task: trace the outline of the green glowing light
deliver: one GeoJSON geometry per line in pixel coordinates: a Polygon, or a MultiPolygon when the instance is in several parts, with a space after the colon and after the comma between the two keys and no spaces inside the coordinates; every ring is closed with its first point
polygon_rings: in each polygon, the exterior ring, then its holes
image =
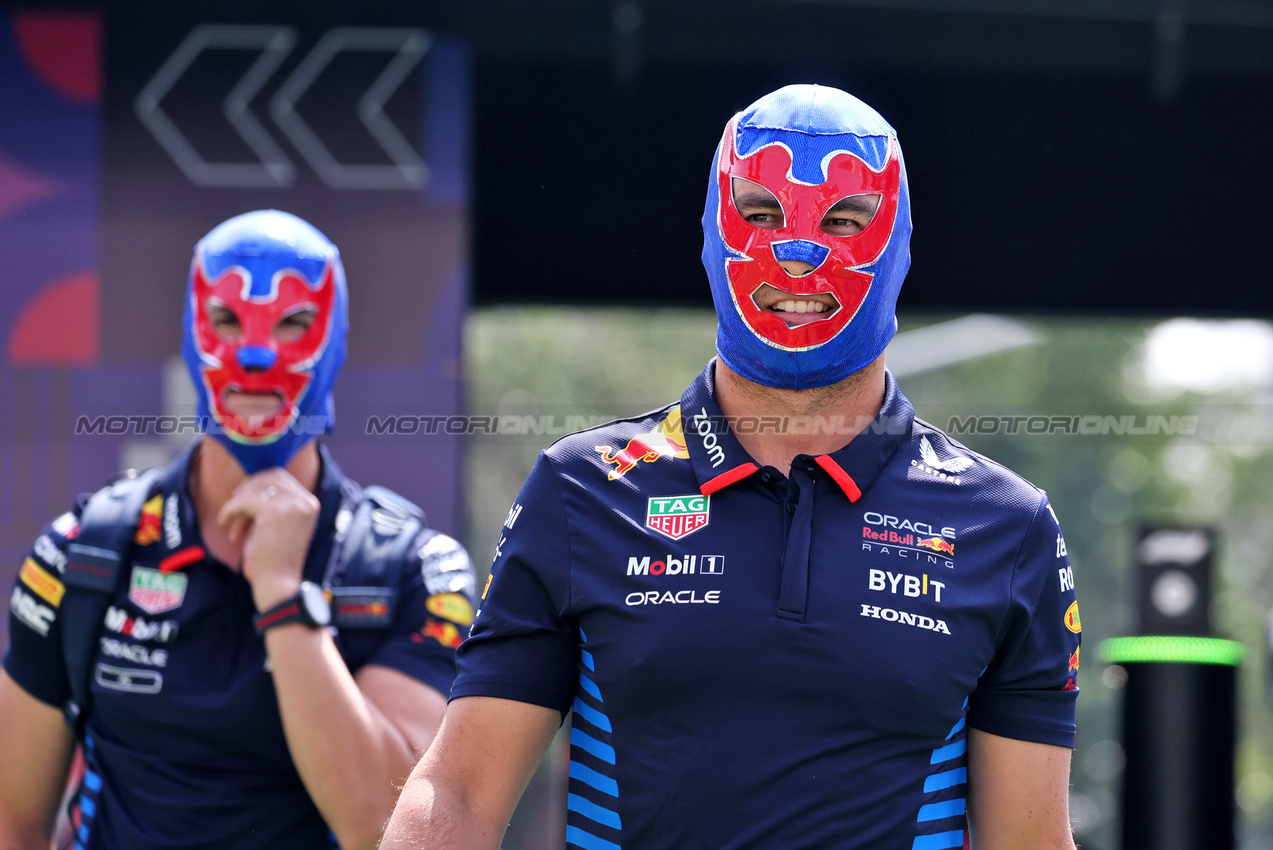
{"type": "Polygon", "coordinates": [[[1108,639],[1099,644],[1099,653],[1107,662],[1115,664],[1140,663],[1189,663],[1240,666],[1245,647],[1239,642],[1224,639],[1180,636],[1131,636],[1108,639]]]}

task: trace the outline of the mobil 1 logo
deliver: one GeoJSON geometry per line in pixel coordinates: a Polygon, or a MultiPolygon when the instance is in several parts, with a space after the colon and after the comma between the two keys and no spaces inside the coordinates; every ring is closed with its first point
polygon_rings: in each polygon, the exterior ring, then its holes
{"type": "Polygon", "coordinates": [[[668,576],[702,574],[707,575],[723,575],[724,567],[724,555],[691,555],[680,556],[670,555],[663,558],[641,557],[629,556],[627,564],[627,576],[668,576]]]}

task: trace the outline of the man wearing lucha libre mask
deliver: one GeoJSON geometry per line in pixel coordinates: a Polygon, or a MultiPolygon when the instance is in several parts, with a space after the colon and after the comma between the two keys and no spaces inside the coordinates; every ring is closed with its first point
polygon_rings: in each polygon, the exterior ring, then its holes
{"type": "Polygon", "coordinates": [[[560,440],[543,453],[509,513],[475,623],[457,656],[459,670],[440,734],[404,789],[382,847],[496,848],[518,795],[565,714],[572,713],[566,845],[575,848],[742,848],[902,850],[1073,848],[1066,809],[1081,626],[1057,521],[1044,492],[919,419],[885,367],[884,349],[896,332],[895,303],[909,264],[910,210],[905,169],[896,133],[872,108],[837,89],[799,85],[766,96],[728,122],[709,175],[703,255],[719,321],[717,357],[674,405],[560,440]]]}
{"type": "Polygon", "coordinates": [[[317,439],[333,424],[332,388],[344,359],[347,322],[345,274],[336,247],[312,225],[278,210],[236,216],[213,230],[197,245],[188,279],[183,349],[207,432],[166,468],[119,479],[48,525],[20,569],[10,604],[10,647],[0,688],[0,847],[47,849],[76,740],[80,745],[63,847],[374,848],[402,781],[437,729],[454,674],[454,647],[472,615],[474,577],[467,555],[455,540],[427,528],[417,507],[382,488],[362,488],[346,477],[317,439]]]}

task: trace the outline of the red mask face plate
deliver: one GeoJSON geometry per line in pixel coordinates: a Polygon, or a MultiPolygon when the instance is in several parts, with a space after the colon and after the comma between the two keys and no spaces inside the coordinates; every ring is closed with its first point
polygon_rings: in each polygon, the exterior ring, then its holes
{"type": "Polygon", "coordinates": [[[775,347],[795,351],[817,347],[836,337],[849,324],[871,288],[873,272],[860,270],[876,261],[888,245],[899,206],[900,158],[895,139],[891,141],[887,158],[880,172],[872,171],[861,159],[847,152],[836,153],[824,165],[827,179],[819,185],[806,185],[791,178],[792,154],[783,144],[769,144],[746,157],[739,157],[733,145],[734,126],[732,121],[718,166],[721,235],[727,247],[749,259],[729,258],[727,267],[732,297],[741,316],[753,332],[775,347]],[[793,296],[830,293],[841,305],[822,319],[789,326],[780,315],[757,308],[753,295],[765,283],[793,296]],[[738,176],[766,188],[779,201],[783,211],[783,226],[770,230],[748,223],[733,203],[732,180],[738,176]],[[847,236],[832,236],[822,231],[819,226],[828,210],[842,199],[859,194],[878,194],[882,197],[873,218],[861,232],[847,236]],[[788,274],[778,263],[773,250],[774,243],[802,239],[830,250],[818,268],[798,278],[788,274]]]}
{"type": "Polygon", "coordinates": [[[311,381],[311,368],[326,347],[332,322],[334,291],[332,264],[328,263],[316,289],[307,283],[303,275],[293,268],[276,272],[270,294],[261,298],[250,296],[250,274],[242,266],[233,266],[209,283],[200,262],[195,265],[193,287],[195,321],[194,336],[202,360],[201,374],[217,420],[234,439],[252,443],[268,442],[284,430],[297,416],[297,406],[311,381]],[[227,394],[232,391],[279,395],[281,408],[270,417],[243,417],[226,409],[227,394]],[[283,318],[302,309],[315,309],[316,317],[307,329],[295,340],[281,343],[275,339],[275,329],[283,318]],[[240,333],[237,339],[228,339],[215,329],[207,314],[209,301],[224,306],[238,317],[240,333]],[[274,361],[266,368],[244,368],[238,357],[245,347],[272,352],[274,361]]]}

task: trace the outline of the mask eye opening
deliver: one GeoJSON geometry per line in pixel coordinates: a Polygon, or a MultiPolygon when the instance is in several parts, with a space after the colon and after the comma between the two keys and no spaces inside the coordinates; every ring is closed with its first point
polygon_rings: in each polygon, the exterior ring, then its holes
{"type": "Polygon", "coordinates": [[[742,219],[757,229],[774,230],[783,228],[785,220],[784,211],[780,202],[768,189],[753,181],[739,177],[731,177],[731,194],[734,207],[742,219]]]}
{"type": "Polygon", "coordinates": [[[274,341],[285,344],[298,341],[307,333],[317,319],[318,308],[312,304],[299,304],[292,308],[278,320],[273,331],[274,341]]]}
{"type": "Polygon", "coordinates": [[[208,299],[205,305],[205,312],[209,323],[214,331],[225,340],[236,341],[242,336],[242,328],[240,320],[236,313],[215,297],[208,299]]]}
{"type": "Polygon", "coordinates": [[[823,216],[819,226],[820,231],[832,236],[852,236],[864,231],[874,219],[881,205],[882,196],[878,193],[859,193],[844,196],[831,206],[823,216]]]}

